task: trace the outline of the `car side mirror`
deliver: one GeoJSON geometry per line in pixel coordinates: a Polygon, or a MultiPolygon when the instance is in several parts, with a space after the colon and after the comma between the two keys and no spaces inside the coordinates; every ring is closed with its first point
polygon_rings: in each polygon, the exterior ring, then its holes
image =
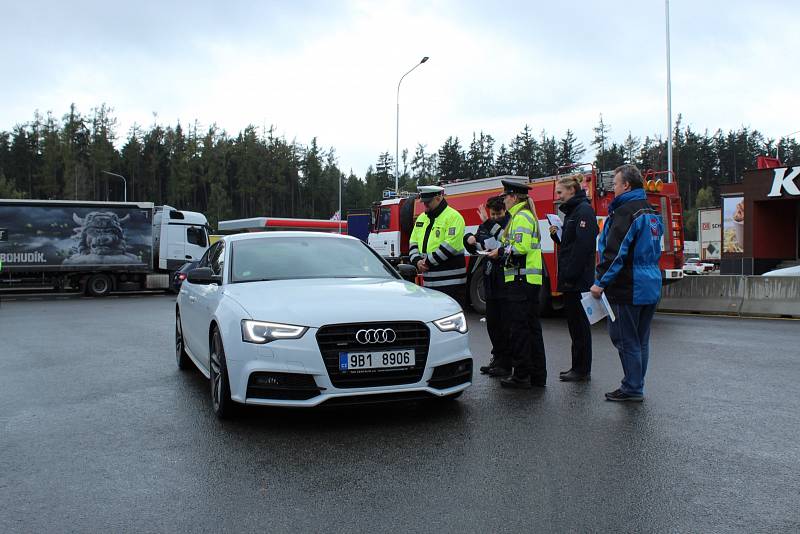
{"type": "Polygon", "coordinates": [[[413,265],[407,264],[398,264],[397,268],[400,275],[403,279],[411,282],[415,281],[417,274],[417,269],[413,265]]]}
{"type": "Polygon", "coordinates": [[[220,282],[220,277],[214,274],[211,268],[207,267],[200,268],[196,268],[189,271],[187,277],[187,281],[193,284],[206,285],[220,282]]]}

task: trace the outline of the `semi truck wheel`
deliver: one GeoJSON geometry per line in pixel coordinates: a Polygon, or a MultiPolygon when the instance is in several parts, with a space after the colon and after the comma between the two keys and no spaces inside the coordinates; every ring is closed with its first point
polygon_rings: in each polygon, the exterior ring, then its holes
{"type": "Polygon", "coordinates": [[[113,287],[112,280],[108,275],[102,274],[97,274],[90,276],[86,283],[86,294],[93,297],[103,297],[108,295],[111,291],[113,287]]]}
{"type": "Polygon", "coordinates": [[[479,265],[472,274],[469,281],[469,293],[470,303],[473,309],[478,313],[482,315],[486,314],[486,300],[484,282],[483,265],[479,265]]]}

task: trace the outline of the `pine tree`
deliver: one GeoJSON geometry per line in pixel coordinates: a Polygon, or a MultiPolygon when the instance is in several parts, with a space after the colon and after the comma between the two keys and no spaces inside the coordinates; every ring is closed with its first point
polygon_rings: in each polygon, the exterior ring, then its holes
{"type": "Polygon", "coordinates": [[[622,146],[624,155],[624,163],[636,164],[636,160],[641,148],[641,142],[639,138],[632,135],[630,130],[622,146]]]}
{"type": "Polygon", "coordinates": [[[473,132],[473,139],[466,157],[466,174],[468,179],[477,179],[490,176],[494,167],[494,139],[491,135],[485,134],[481,131],[477,138],[473,132]]]}
{"type": "Polygon", "coordinates": [[[530,178],[542,175],[542,168],[543,164],[539,145],[532,135],[529,126],[526,124],[521,132],[514,137],[510,143],[509,158],[511,163],[513,174],[520,176],[526,176],[530,178]]]}
{"type": "Polygon", "coordinates": [[[597,126],[592,129],[595,135],[591,145],[596,151],[595,165],[600,171],[609,170],[613,168],[607,159],[606,152],[606,148],[609,142],[609,136],[611,129],[609,125],[604,122],[602,114],[599,117],[599,122],[597,126]]]}
{"type": "Polygon", "coordinates": [[[568,129],[566,132],[565,137],[561,139],[559,146],[558,161],[559,168],[582,162],[581,159],[585,153],[585,149],[582,143],[578,142],[572,131],[568,129]]]}
{"type": "Polygon", "coordinates": [[[500,148],[499,148],[494,170],[493,169],[492,175],[499,176],[508,175],[512,174],[512,161],[509,153],[504,144],[501,144],[500,148]]]}
{"type": "Polygon", "coordinates": [[[438,152],[438,166],[440,178],[444,181],[450,181],[464,178],[467,172],[466,167],[466,157],[461,147],[458,137],[448,137],[444,144],[438,152]]]}
{"type": "Polygon", "coordinates": [[[559,148],[557,140],[554,136],[548,137],[544,129],[541,133],[541,138],[540,143],[542,158],[542,171],[540,175],[544,176],[557,174],[559,165],[559,148]]]}

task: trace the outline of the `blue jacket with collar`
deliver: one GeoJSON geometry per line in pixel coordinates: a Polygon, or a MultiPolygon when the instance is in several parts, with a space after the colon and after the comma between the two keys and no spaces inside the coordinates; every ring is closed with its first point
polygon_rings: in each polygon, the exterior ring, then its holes
{"type": "Polygon", "coordinates": [[[646,305],[658,303],[662,282],[659,264],[661,252],[661,239],[664,229],[661,217],[648,202],[644,189],[638,188],[627,192],[614,199],[609,207],[609,214],[598,243],[600,262],[597,267],[595,284],[603,288],[610,302],[621,304],[646,305]]]}

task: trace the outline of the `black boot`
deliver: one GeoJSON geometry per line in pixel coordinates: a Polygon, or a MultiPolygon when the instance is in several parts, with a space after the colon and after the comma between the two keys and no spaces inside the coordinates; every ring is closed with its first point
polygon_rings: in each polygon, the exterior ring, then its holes
{"type": "Polygon", "coordinates": [[[490,369],[491,369],[496,366],[496,358],[492,357],[488,365],[484,366],[481,366],[479,369],[482,374],[488,374],[490,369]]]}
{"type": "Polygon", "coordinates": [[[490,368],[485,374],[491,377],[498,378],[504,378],[509,377],[512,373],[511,369],[496,366],[490,368]]]}
{"type": "Polygon", "coordinates": [[[567,382],[584,382],[590,380],[590,374],[586,373],[587,374],[582,374],[572,370],[567,373],[560,375],[560,380],[567,382]]]}
{"type": "Polygon", "coordinates": [[[506,378],[501,379],[500,383],[502,387],[514,389],[532,389],[533,385],[530,376],[523,376],[513,375],[506,378]]]}

